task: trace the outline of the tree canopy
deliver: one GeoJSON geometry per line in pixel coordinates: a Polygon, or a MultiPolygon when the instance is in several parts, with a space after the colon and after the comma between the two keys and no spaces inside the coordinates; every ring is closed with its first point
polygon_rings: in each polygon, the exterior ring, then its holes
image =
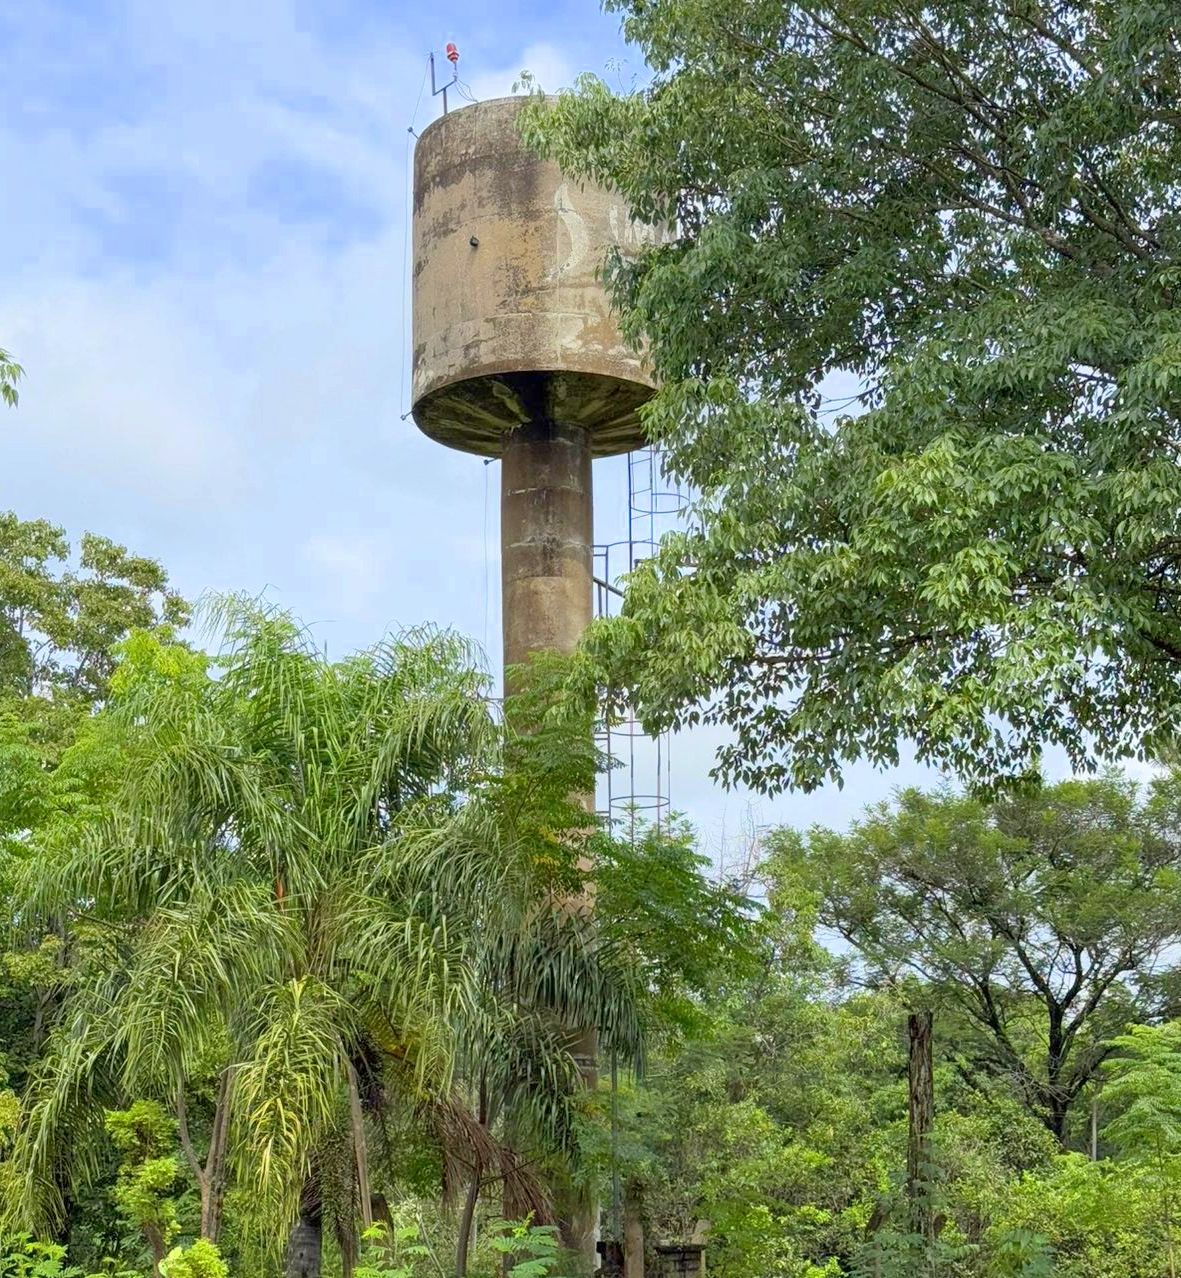
{"type": "Polygon", "coordinates": [[[881,804],[844,834],[817,827],[805,834],[786,829],[771,836],[768,872],[783,907],[810,911],[859,955],[869,984],[910,990],[912,1001],[957,1010],[958,1053],[974,1077],[1001,1082],[1064,1143],[1071,1109],[1097,1077],[1115,1039],[1129,1022],[1157,1017],[1169,1007],[1166,978],[1181,936],[1181,812],[1175,781],[1160,782],[1142,803],[1133,784],[1108,777],[1089,781],[1072,781],[987,803],[973,797],[905,791],[894,805],[881,804]]]}
{"type": "Polygon", "coordinates": [[[108,538],[88,533],[81,537],[76,564],[72,562],[71,546],[63,529],[44,520],[21,520],[12,512],[0,512],[0,695],[27,697],[32,695],[90,706],[101,700],[116,659],[117,644],[133,630],[161,628],[172,634],[189,620],[190,606],[170,587],[165,569],[155,559],[133,554],[108,538]]]}
{"type": "Polygon", "coordinates": [[[634,576],[621,619],[600,625],[592,641],[600,680],[628,692],[650,725],[720,722],[734,733],[719,757],[722,776],[765,787],[816,786],[859,757],[891,765],[908,737],[921,756],[980,779],[1023,772],[1052,744],[1084,768],[1099,754],[1149,753],[1174,737],[1181,714],[1181,571],[1175,525],[1181,502],[1181,310],[1181,41],[1171,0],[941,0],[919,7],[893,0],[607,0],[655,72],[648,88],[619,96],[596,78],[530,111],[527,134],[573,174],[617,185],[640,216],[664,225],[662,241],[613,266],[626,331],[645,344],[661,386],[645,423],[698,497],[688,527],[634,576]]]}

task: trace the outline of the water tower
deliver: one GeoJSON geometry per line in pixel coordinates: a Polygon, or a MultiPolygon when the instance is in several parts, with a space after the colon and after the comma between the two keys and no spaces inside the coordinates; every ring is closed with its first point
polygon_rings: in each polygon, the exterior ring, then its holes
{"type": "Polygon", "coordinates": [[[540,159],[523,147],[516,124],[525,98],[503,98],[465,107],[433,121],[417,142],[414,167],[412,411],[425,434],[453,448],[501,460],[501,545],[504,666],[518,665],[538,650],[572,651],[592,615],[592,458],[627,452],[644,442],[637,411],[652,393],[652,384],[636,353],[624,344],[598,273],[610,248],[634,243],[646,235],[617,194],[568,179],[556,164],[540,159]]]}

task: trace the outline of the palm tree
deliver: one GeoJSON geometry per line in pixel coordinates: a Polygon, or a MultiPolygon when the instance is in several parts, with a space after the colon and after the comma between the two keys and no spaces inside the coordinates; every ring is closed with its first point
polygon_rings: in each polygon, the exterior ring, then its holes
{"type": "Polygon", "coordinates": [[[408,853],[425,830],[443,827],[488,761],[495,736],[482,678],[463,643],[436,631],[407,635],[339,664],[326,661],[287,616],[232,599],[220,607],[228,641],[212,673],[199,657],[139,639],[115,683],[115,697],[80,748],[116,752],[127,777],[110,817],[79,845],[52,850],[29,864],[23,893],[26,918],[67,911],[108,939],[109,959],[80,974],[64,1007],[21,1139],[26,1217],[61,1214],[63,1178],[87,1174],[100,1107],[122,1094],[166,1094],[178,1107],[183,1141],[202,1187],[204,1228],[214,1237],[226,1175],[250,1187],[250,1235],[263,1253],[294,1226],[289,1271],[318,1274],[322,1205],[329,1204],[343,1236],[371,1212],[362,1093],[397,1088],[416,1101],[448,1094],[457,1010],[472,999],[475,975],[467,938],[409,864],[408,853]],[[185,1088],[220,1050],[223,1070],[209,1159],[198,1163],[184,1125],[185,1088]],[[330,1189],[322,1182],[329,1166],[344,1169],[330,1189]]]}
{"type": "Polygon", "coordinates": [[[502,1185],[510,1214],[550,1209],[534,1158],[570,1163],[577,1070],[569,1026],[595,1026],[613,1050],[635,1052],[638,1036],[630,978],[584,914],[561,906],[582,891],[580,855],[591,832],[585,810],[569,796],[586,790],[596,762],[585,725],[547,722],[538,701],[519,735],[496,723],[471,651],[452,635],[420,630],[338,664],[327,661],[287,616],[233,598],[214,615],[226,638],[213,668],[200,656],[138,636],[113,683],[113,699],[75,749],[125,774],[110,816],[89,834],[30,861],[22,895],[27,919],[72,913],[98,959],[74,976],[21,1138],[26,1219],[62,1214],[61,1185],[92,1168],[103,1107],[146,1093],[175,1106],[182,1148],[201,1193],[201,1233],[216,1241],[227,1182],[250,1186],[246,1238],[273,1263],[289,1228],[285,1267],[292,1278],[319,1274],[324,1220],[333,1225],[348,1272],[376,1203],[370,1182],[370,1133],[393,1109],[412,1110],[443,1147],[448,1185],[466,1185],[470,1203],[489,1173],[502,1185]],[[185,1102],[215,1061],[207,1153],[198,1156],[185,1102]],[[460,1086],[470,1081],[487,1103],[472,1115],[460,1086]]]}

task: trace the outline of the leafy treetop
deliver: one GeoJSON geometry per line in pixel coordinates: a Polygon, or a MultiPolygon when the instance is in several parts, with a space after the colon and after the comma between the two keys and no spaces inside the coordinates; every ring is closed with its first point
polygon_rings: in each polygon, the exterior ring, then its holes
{"type": "Polygon", "coordinates": [[[892,765],[905,736],[921,756],[983,779],[1026,771],[1047,742],[1062,745],[1080,768],[1094,755],[1150,752],[1175,735],[1181,716],[1181,468],[1181,112],[1181,29],[1173,0],[935,0],[920,7],[892,0],[608,0],[656,73],[645,91],[618,97],[596,78],[527,114],[526,134],[573,174],[615,184],[641,216],[671,229],[612,273],[627,333],[644,341],[662,386],[645,419],[675,472],[700,494],[689,527],[633,578],[622,618],[594,629],[595,678],[630,692],[650,726],[715,721],[734,730],[718,764],[723,777],[771,789],[836,779],[854,757],[892,765]],[[856,390],[844,405],[827,397],[837,373],[856,390]]]}
{"type": "Polygon", "coordinates": [[[12,512],[0,512],[0,693],[22,698],[38,695],[92,704],[103,697],[116,661],[116,647],[132,630],[162,628],[168,634],[187,622],[190,608],[169,586],[165,569],[154,559],[134,555],[110,539],[92,534],[83,534],[76,568],[69,564],[71,549],[63,529],[43,520],[21,520],[12,512]]]}
{"type": "Polygon", "coordinates": [[[1162,975],[1175,964],[1174,946],[1181,937],[1181,845],[1177,837],[1180,795],[1176,779],[1159,782],[1142,803],[1133,784],[1115,776],[1060,784],[986,803],[974,797],[905,791],[894,805],[879,805],[845,835],[817,827],[806,834],[784,829],[771,835],[769,869],[779,903],[814,910],[817,923],[836,931],[863,961],[865,978],[873,985],[909,987],[911,1000],[940,1003],[965,1017],[960,1049],[972,1077],[1003,1082],[1063,1141],[1071,1108],[1096,1077],[1117,1036],[1129,1021],[1161,1014],[1162,975]]]}

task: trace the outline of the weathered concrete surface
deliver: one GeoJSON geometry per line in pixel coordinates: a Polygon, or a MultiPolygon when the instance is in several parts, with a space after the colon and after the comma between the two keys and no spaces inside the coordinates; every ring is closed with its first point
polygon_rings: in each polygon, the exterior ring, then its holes
{"type": "Polygon", "coordinates": [[[541,651],[572,652],[591,618],[593,537],[591,437],[586,428],[541,420],[528,423],[507,434],[501,468],[501,534],[504,668],[525,663],[531,654],[541,651]]]}
{"type": "MultiPolygon", "coordinates": [[[[513,691],[512,667],[523,667],[534,653],[549,651],[571,653],[592,616],[593,519],[591,436],[586,427],[536,419],[507,434],[501,466],[501,535],[504,661],[506,692],[513,691]]],[[[597,1203],[577,1197],[559,1203],[559,1222],[564,1245],[581,1256],[589,1269],[594,1266],[598,1216],[597,1203]]],[[[597,1037],[593,1028],[571,1026],[571,1048],[585,1086],[592,1090],[597,1086],[597,1037]]],[[[564,909],[590,910],[590,896],[564,902],[564,909]]],[[[593,809],[593,796],[583,796],[588,809],[593,809]]]]}
{"type": "Polygon", "coordinates": [[[567,179],[557,166],[526,151],[517,132],[517,116],[526,99],[506,98],[470,106],[435,120],[417,142],[414,165],[412,406],[416,422],[430,436],[454,447],[488,456],[501,456],[507,431],[539,417],[588,429],[595,457],[628,451],[643,442],[637,410],[652,394],[652,380],[618,331],[599,272],[610,246],[629,247],[651,238],[652,230],[633,220],[618,194],[567,179]]]}

